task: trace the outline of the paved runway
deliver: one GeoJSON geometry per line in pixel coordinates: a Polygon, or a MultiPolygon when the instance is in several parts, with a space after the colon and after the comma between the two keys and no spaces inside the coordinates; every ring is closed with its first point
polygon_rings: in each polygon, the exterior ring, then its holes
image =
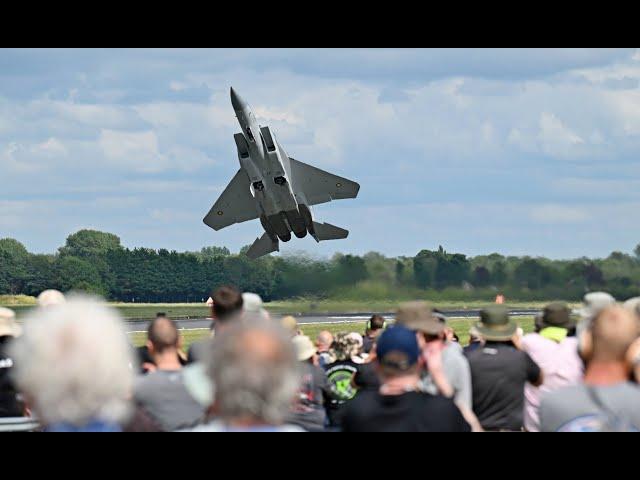
{"type": "MultiPolygon", "coordinates": [[[[372,313],[341,314],[316,315],[311,314],[296,316],[300,325],[316,323],[344,323],[361,321],[363,322],[367,320],[371,317],[372,313]]],[[[177,319],[176,321],[180,329],[208,329],[211,323],[211,319],[199,318],[193,318],[189,319],[177,319]]],[[[479,317],[479,310],[457,310],[444,312],[447,317],[453,319],[468,318],[470,319],[479,317]]],[[[150,320],[130,320],[126,323],[128,332],[134,332],[145,331],[150,320]]],[[[534,309],[528,310],[513,310],[510,314],[515,317],[520,316],[528,316],[535,315],[539,311],[534,309]]],[[[386,313],[382,315],[388,318],[393,318],[394,313],[386,313]]]]}

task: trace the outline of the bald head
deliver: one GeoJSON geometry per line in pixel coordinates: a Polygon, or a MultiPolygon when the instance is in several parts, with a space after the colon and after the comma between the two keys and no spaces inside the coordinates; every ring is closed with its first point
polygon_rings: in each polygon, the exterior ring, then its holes
{"type": "Polygon", "coordinates": [[[592,326],[593,348],[593,359],[601,362],[623,361],[627,351],[632,343],[640,334],[639,324],[636,318],[627,310],[618,306],[605,308],[594,320],[592,326]]]}
{"type": "Polygon", "coordinates": [[[316,339],[316,346],[321,350],[328,350],[333,342],[333,335],[328,331],[324,330],[319,332],[316,339]]]}
{"type": "Polygon", "coordinates": [[[176,325],[174,321],[166,317],[158,317],[151,322],[148,329],[148,340],[152,345],[156,353],[162,353],[167,350],[172,349],[177,349],[179,341],[179,333],[176,325]]]}

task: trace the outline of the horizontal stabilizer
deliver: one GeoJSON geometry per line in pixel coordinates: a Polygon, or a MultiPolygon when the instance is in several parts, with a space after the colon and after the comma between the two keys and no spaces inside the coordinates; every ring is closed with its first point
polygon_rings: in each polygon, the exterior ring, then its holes
{"type": "Polygon", "coordinates": [[[279,251],[279,244],[278,240],[274,241],[271,238],[266,232],[261,238],[257,238],[246,253],[247,256],[252,259],[256,259],[262,256],[270,253],[275,251],[279,251]]]}
{"type": "Polygon", "coordinates": [[[325,240],[342,239],[347,238],[349,231],[336,226],[326,223],[321,223],[313,222],[313,236],[317,242],[325,240]]]}

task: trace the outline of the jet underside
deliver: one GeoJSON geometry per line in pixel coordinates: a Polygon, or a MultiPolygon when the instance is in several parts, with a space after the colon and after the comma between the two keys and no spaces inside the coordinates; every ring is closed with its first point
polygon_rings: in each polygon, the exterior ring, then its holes
{"type": "Polygon", "coordinates": [[[347,230],[325,223],[314,222],[311,206],[336,199],[356,198],[360,186],[355,182],[324,171],[289,157],[276,139],[270,128],[258,125],[248,105],[231,89],[232,104],[243,132],[234,135],[240,168],[204,219],[204,223],[217,231],[233,224],[259,218],[265,233],[253,243],[246,255],[252,259],[279,250],[279,241],[288,242],[293,235],[301,239],[310,233],[316,241],[345,238],[349,235],[347,230]]]}

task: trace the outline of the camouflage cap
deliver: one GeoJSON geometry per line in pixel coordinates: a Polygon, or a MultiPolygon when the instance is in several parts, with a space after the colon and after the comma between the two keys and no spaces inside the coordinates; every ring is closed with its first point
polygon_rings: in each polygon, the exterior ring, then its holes
{"type": "Polygon", "coordinates": [[[349,333],[341,332],[335,335],[334,341],[330,349],[330,353],[339,361],[346,360],[359,353],[362,344],[356,337],[349,333]]]}

